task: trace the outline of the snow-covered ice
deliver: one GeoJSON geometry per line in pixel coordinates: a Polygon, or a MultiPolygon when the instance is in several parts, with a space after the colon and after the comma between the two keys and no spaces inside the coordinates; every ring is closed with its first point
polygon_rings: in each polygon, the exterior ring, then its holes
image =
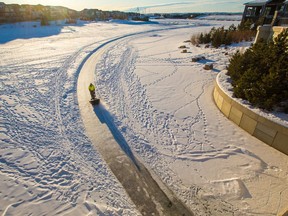
{"type": "Polygon", "coordinates": [[[197,47],[185,42],[194,34],[210,30],[212,26],[228,26],[239,21],[195,20],[162,20],[140,25],[134,22],[109,22],[81,23],[77,25],[52,25],[48,27],[35,27],[35,23],[0,25],[0,104],[1,108],[0,135],[1,144],[0,153],[0,211],[2,215],[26,215],[30,214],[43,215],[139,215],[137,209],[85,133],[79,110],[76,89],[79,70],[85,59],[99,47],[109,43],[104,53],[97,63],[95,69],[97,93],[101,97],[112,121],[125,138],[128,145],[134,153],[150,170],[161,178],[180,199],[198,215],[275,215],[288,206],[288,157],[246,133],[224,117],[214,104],[212,96],[213,84],[219,71],[225,70],[229,56],[242,46],[216,49],[197,47]],[[213,71],[207,71],[202,68],[206,62],[215,64],[213,71]],[[205,56],[205,60],[195,63],[191,62],[191,58],[196,56],[205,56]],[[180,45],[186,45],[188,53],[181,53],[180,45]]]}

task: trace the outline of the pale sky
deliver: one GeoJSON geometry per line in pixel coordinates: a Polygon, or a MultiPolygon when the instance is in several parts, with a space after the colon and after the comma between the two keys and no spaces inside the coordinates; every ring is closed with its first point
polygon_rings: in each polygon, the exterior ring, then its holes
{"type": "Polygon", "coordinates": [[[0,0],[7,4],[30,4],[35,5],[40,4],[45,5],[62,6],[66,7],[80,11],[86,8],[89,8],[112,11],[110,10],[128,11],[132,9],[139,8],[141,13],[152,13],[157,12],[161,13],[178,12],[243,12],[244,8],[243,4],[251,0],[242,0],[185,0],[181,1],[173,0],[4,0],[0,0]]]}

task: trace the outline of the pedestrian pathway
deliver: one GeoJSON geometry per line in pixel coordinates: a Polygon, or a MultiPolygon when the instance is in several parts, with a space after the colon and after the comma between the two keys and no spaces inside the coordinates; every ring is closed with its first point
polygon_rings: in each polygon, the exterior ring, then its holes
{"type": "Polygon", "coordinates": [[[170,190],[156,176],[151,174],[132,152],[121,133],[117,129],[111,120],[109,113],[102,104],[94,107],[89,103],[90,95],[88,89],[89,84],[94,81],[94,76],[95,66],[99,57],[104,53],[106,45],[93,54],[83,65],[79,75],[77,87],[77,95],[81,114],[86,130],[86,132],[94,146],[106,162],[111,170],[122,185],[142,215],[163,215],[167,216],[171,215],[193,215],[182,202],[180,202],[170,190]]]}

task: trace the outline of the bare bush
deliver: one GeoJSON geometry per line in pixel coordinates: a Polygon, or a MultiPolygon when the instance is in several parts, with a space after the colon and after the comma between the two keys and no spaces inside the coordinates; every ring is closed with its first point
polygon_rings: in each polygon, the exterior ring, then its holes
{"type": "Polygon", "coordinates": [[[190,40],[193,45],[199,45],[199,41],[200,43],[199,39],[200,35],[199,34],[197,35],[193,35],[191,36],[191,40],[190,40]]]}

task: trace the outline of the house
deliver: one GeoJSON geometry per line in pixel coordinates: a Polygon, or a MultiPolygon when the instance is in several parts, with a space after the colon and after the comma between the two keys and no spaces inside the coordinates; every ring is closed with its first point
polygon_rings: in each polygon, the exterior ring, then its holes
{"type": "Polygon", "coordinates": [[[270,24],[276,25],[283,24],[288,24],[287,20],[288,16],[288,1],[282,0],[260,0],[256,1],[249,2],[244,4],[245,6],[242,19],[244,22],[248,20],[257,26],[261,25],[270,24]]]}
{"type": "Polygon", "coordinates": [[[259,41],[260,39],[269,40],[274,38],[285,29],[288,28],[288,0],[258,0],[246,3],[244,4],[245,8],[243,13],[242,22],[250,21],[257,29],[257,34],[255,40],[255,42],[259,41]]]}

